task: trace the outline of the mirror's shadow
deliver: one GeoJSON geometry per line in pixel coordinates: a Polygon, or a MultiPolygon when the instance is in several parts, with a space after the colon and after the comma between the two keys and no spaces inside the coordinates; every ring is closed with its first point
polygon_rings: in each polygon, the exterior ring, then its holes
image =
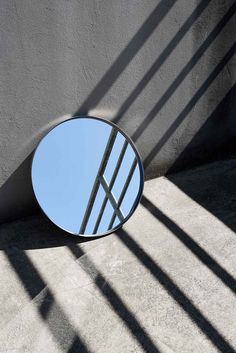
{"type": "Polygon", "coordinates": [[[101,239],[101,237],[76,237],[64,231],[55,225],[47,218],[45,214],[39,210],[38,214],[32,216],[28,216],[19,220],[12,222],[6,223],[1,225],[0,230],[0,250],[12,249],[13,251],[24,250],[48,248],[52,248],[68,246],[72,246],[76,244],[93,241],[97,239],[101,239]]]}

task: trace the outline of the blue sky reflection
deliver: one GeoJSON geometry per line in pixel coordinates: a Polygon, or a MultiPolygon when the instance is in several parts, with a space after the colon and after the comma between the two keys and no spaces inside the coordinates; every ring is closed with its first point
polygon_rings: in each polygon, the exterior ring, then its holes
{"type": "MultiPolygon", "coordinates": [[[[35,153],[32,166],[32,179],[34,191],[37,199],[41,207],[51,220],[60,227],[74,234],[78,234],[87,206],[89,199],[108,140],[112,130],[112,126],[103,121],[90,118],[80,118],[67,121],[57,126],[48,133],[41,141],[35,153]]],[[[118,200],[133,161],[136,156],[132,147],[128,145],[127,149],[118,174],[112,190],[115,199],[118,200]]],[[[140,185],[140,175],[139,166],[137,165],[133,176],[121,206],[123,212],[125,217],[128,215],[132,208],[138,194],[140,185]]],[[[106,180],[109,185],[123,145],[125,141],[124,136],[118,131],[104,174],[106,180]]],[[[84,234],[92,234],[106,192],[100,184],[84,234]]],[[[105,209],[98,230],[99,234],[106,232],[112,216],[114,209],[109,200],[108,201],[105,209]]],[[[118,217],[116,217],[113,228],[120,222],[118,217]]]]}

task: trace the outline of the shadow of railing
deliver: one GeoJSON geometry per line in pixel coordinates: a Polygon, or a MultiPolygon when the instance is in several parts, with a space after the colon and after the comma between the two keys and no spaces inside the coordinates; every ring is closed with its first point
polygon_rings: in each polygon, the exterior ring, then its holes
{"type": "Polygon", "coordinates": [[[168,179],[192,199],[210,212],[236,233],[236,225],[235,212],[236,212],[235,165],[233,159],[227,163],[222,161],[226,158],[236,158],[236,143],[235,139],[236,129],[236,121],[235,117],[236,107],[236,83],[209,117],[206,122],[186,147],[169,170],[167,175],[168,179]],[[186,170],[185,173],[175,173],[184,169],[188,169],[203,165],[206,161],[211,162],[218,160],[218,164],[207,167],[203,166],[201,170],[186,170]],[[205,156],[204,160],[198,150],[205,151],[205,156]],[[226,142],[224,139],[225,133],[230,135],[226,142]],[[212,131],[210,137],[208,131],[212,131]]]}
{"type": "Polygon", "coordinates": [[[202,332],[212,343],[220,352],[225,353],[235,353],[234,348],[230,344],[223,336],[211,323],[192,302],[184,293],[165,272],[139,245],[127,232],[122,229],[117,232],[118,238],[130,251],[146,269],[148,269],[152,275],[161,285],[167,292],[178,304],[184,311],[188,316],[197,326],[202,332]]]}
{"type": "Polygon", "coordinates": [[[57,302],[53,294],[44,281],[30,259],[24,251],[12,248],[5,249],[5,254],[12,268],[20,280],[29,296],[33,300],[41,291],[46,290],[41,301],[40,305],[36,305],[38,313],[53,336],[56,342],[60,347],[63,352],[67,352],[70,346],[70,353],[90,353],[91,351],[83,339],[83,338],[78,335],[70,321],[61,307],[57,302]],[[49,312],[50,314],[50,320],[47,320],[49,312]],[[54,313],[53,318],[52,317],[52,312],[54,313]]]}
{"type": "MultiPolygon", "coordinates": [[[[176,0],[162,0],[156,7],[107,71],[74,115],[83,114],[87,114],[89,110],[96,106],[109,90],[134,57],[157,28],[176,2],[176,0]]],[[[3,217],[3,221],[9,221],[20,217],[24,214],[24,210],[29,214],[38,210],[37,205],[34,200],[30,179],[30,163],[31,157],[29,156],[12,175],[0,189],[0,194],[3,200],[6,200],[6,205],[2,211],[3,217]],[[12,209],[11,215],[5,216],[11,207],[12,209]],[[18,192],[14,191],[18,188],[18,192]]],[[[148,127],[150,123],[174,93],[177,88],[193,68],[210,45],[230,20],[235,12],[236,8],[235,2],[211,32],[200,46],[190,61],[184,67],[154,107],[134,133],[132,137],[136,141],[140,136],[148,127]]],[[[178,45],[193,24],[200,16],[210,3],[210,0],[200,2],[168,44],[125,101],[121,106],[114,121],[118,122],[140,94],[157,71],[178,45]]],[[[160,150],[172,135],[213,81],[223,67],[220,63],[215,70],[186,106],[182,112],[175,120],[159,141],[148,154],[144,161],[144,166],[147,168],[156,156],[160,150]]],[[[226,61],[230,59],[225,57],[226,58],[222,59],[226,61]]],[[[150,173],[150,177],[155,176],[150,173]]]]}
{"type": "Polygon", "coordinates": [[[163,134],[161,138],[158,142],[152,149],[144,160],[144,167],[146,168],[157,155],[158,153],[172,135],[188,115],[193,108],[206,91],[226,65],[229,61],[235,54],[236,44],[234,43],[220,62],[215,68],[204,82],[197,91],[181,112],[170,126],[167,131],[163,134]]]}
{"type": "MultiPolygon", "coordinates": [[[[178,0],[161,0],[126,46],[95,87],[73,115],[86,115],[88,111],[95,107],[106,94],[148,39],[157,28],[176,2],[178,0]]],[[[30,175],[31,162],[33,151],[29,155],[5,182],[0,189],[0,199],[4,201],[0,210],[0,222],[8,222],[15,219],[18,219],[26,214],[31,215],[39,210],[33,194],[30,175]]],[[[34,136],[34,140],[38,140],[37,136],[34,136]]],[[[41,136],[42,132],[41,130],[39,134],[41,136]]]]}
{"type": "MultiPolygon", "coordinates": [[[[59,236],[56,241],[50,239],[50,242],[44,239],[42,243],[34,240],[27,239],[21,243],[21,249],[14,248],[12,242],[10,247],[6,246],[7,238],[3,239],[1,246],[5,253],[10,264],[20,280],[29,296],[33,300],[41,291],[46,289],[42,303],[38,308],[38,313],[47,325],[55,339],[63,351],[71,352],[83,352],[88,353],[90,350],[76,332],[60,306],[56,301],[52,293],[25,252],[23,248],[47,247],[61,245],[59,236]],[[55,322],[47,322],[47,317],[53,305],[56,314],[55,322]],[[70,340],[70,347],[68,347],[68,340],[70,340]]],[[[88,110],[99,102],[117,79],[153,32],[177,0],[161,0],[154,10],[118,57],[113,64],[81,106],[79,110],[75,115],[88,110]]],[[[107,285],[104,288],[104,280],[102,276],[98,276],[96,280],[97,285],[106,297],[109,298],[113,308],[127,324],[129,328],[143,348],[153,352],[159,352],[146,332],[132,315],[118,296],[111,287],[107,285]]],[[[16,187],[23,185],[28,186],[24,191],[34,201],[30,179],[30,167],[32,155],[30,155],[7,181],[1,189],[2,196],[9,202],[11,196],[15,197],[14,192],[16,187]],[[24,179],[24,183],[20,180],[24,179]],[[24,178],[26,174],[27,178],[24,178]]],[[[23,197],[19,197],[19,205],[23,199],[25,194],[23,197]]],[[[22,215],[21,208],[18,213],[18,217],[22,215]]],[[[47,223],[44,217],[41,218],[47,223]]],[[[78,251],[75,256],[78,258],[78,251]]],[[[69,242],[71,248],[70,239],[69,242]]]]}
{"type": "Polygon", "coordinates": [[[228,273],[221,265],[208,254],[205,250],[174,222],[162,212],[149,200],[143,195],[141,203],[154,217],[168,228],[173,234],[177,238],[200,260],[203,264],[223,282],[235,295],[236,293],[236,281],[233,276],[228,273]]]}
{"type": "Polygon", "coordinates": [[[116,314],[123,322],[132,335],[145,352],[154,353],[160,352],[151,338],[145,329],[138,321],[120,297],[115,291],[103,275],[99,272],[91,259],[88,255],[84,253],[82,249],[77,245],[73,246],[68,247],[74,256],[76,260],[80,258],[79,264],[83,269],[90,277],[100,292],[106,300],[116,314]]]}
{"type": "MultiPolygon", "coordinates": [[[[136,141],[156,116],[171,97],[186,77],[191,71],[212,43],[217,37],[232,17],[236,11],[236,2],[231,7],[215,27],[207,37],[190,60],[184,67],[175,79],[155,105],[139,127],[132,135],[132,140],[136,141]]],[[[216,66],[216,68],[205,82],[199,89],[186,107],[191,110],[192,108],[200,98],[219,73],[216,66]]],[[[175,122],[181,119],[178,118],[174,120],[175,128],[179,125],[175,122]]],[[[189,110],[186,111],[183,118],[189,113],[189,110]]],[[[149,155],[153,155],[151,151],[149,155]]],[[[235,48],[235,45],[231,46],[235,48]]],[[[156,153],[155,149],[153,153],[156,153]]],[[[147,157],[147,162],[149,157],[147,157]]],[[[224,59],[221,60],[224,62],[224,59]]]]}
{"type": "MultiPolygon", "coordinates": [[[[21,250],[13,248],[5,248],[4,250],[9,261],[25,288],[30,298],[34,299],[43,289],[45,292],[38,310],[39,314],[48,326],[55,339],[65,352],[66,348],[68,353],[82,352],[88,352],[90,351],[71,325],[61,307],[57,304],[53,295],[26,254],[21,250]],[[58,326],[51,322],[47,324],[47,317],[53,304],[56,314],[56,320],[63,324],[63,335],[60,330],[57,330],[58,326]],[[71,346],[68,349],[68,336],[72,342],[71,346]]],[[[154,261],[136,242],[128,233],[121,229],[117,233],[119,238],[122,242],[135,256],[142,265],[145,266],[158,281],[196,324],[208,339],[222,352],[236,352],[224,338],[213,326],[205,316],[194,305],[191,301],[169,277],[154,261]]],[[[76,242],[79,238],[71,237],[71,243],[67,243],[68,248],[70,249],[76,259],[80,259],[80,265],[89,276],[93,279],[96,286],[107,301],[116,314],[123,322],[142,348],[147,352],[160,352],[146,331],[130,311],[119,296],[107,281],[105,277],[98,271],[92,261],[76,242]]],[[[168,218],[154,209],[152,205],[146,202],[145,206],[174,233],[179,239],[231,289],[235,290],[235,282],[211,257],[182,231],[168,218]]]]}
{"type": "Polygon", "coordinates": [[[211,162],[222,159],[225,157],[234,158],[236,154],[236,143],[235,139],[236,131],[236,121],[235,117],[236,113],[236,82],[217,106],[200,129],[191,140],[175,161],[168,171],[169,178],[171,179],[170,173],[171,174],[205,164],[205,160],[211,162]],[[199,151],[204,150],[204,159],[199,151]],[[229,138],[225,142],[225,135],[228,134],[229,138]]]}
{"type": "MultiPolygon", "coordinates": [[[[136,86],[131,93],[122,104],[113,120],[114,123],[118,123],[122,119],[124,115],[135,101],[160,68],[168,58],[183,38],[190,29],[194,23],[200,16],[206,7],[207,7],[211,0],[202,0],[199,4],[194,10],[184,23],[176,34],[163,51],[158,57],[154,63],[139,82],[136,86]]],[[[139,127],[137,133],[138,136],[139,127]]],[[[135,139],[135,135],[133,138],[135,139]]]]}
{"type": "Polygon", "coordinates": [[[74,113],[74,116],[81,114],[87,114],[88,110],[89,110],[96,106],[105,95],[124,70],[142,47],[147,40],[158,26],[170,10],[177,0],[161,0],[154,10],[136,33],[111,66],[89,95],[81,105],[79,109],[74,113]]]}
{"type": "Polygon", "coordinates": [[[34,249],[67,246],[75,258],[83,269],[91,278],[108,303],[111,308],[122,321],[141,347],[147,352],[159,353],[159,350],[143,326],[138,321],[120,297],[101,273],[97,269],[92,261],[79,245],[81,243],[97,239],[95,238],[82,238],[69,235],[55,226],[44,216],[40,217],[38,216],[26,220],[21,220],[13,224],[5,224],[6,229],[2,229],[3,238],[0,236],[0,249],[4,251],[10,264],[20,280],[29,296],[32,300],[36,297],[40,298],[39,305],[36,305],[38,312],[59,345],[63,352],[71,353],[84,352],[90,352],[90,350],[86,345],[66,316],[63,310],[57,302],[52,292],[48,287],[25,251],[27,249],[34,249]],[[52,307],[55,314],[55,321],[51,316],[52,307]],[[50,313],[50,321],[47,320],[50,313]],[[19,233],[21,236],[19,240],[19,233]]]}
{"type": "MultiPolygon", "coordinates": [[[[58,239],[37,241],[29,240],[22,245],[22,250],[1,246],[5,252],[9,262],[32,300],[40,292],[45,289],[44,299],[38,309],[39,316],[43,319],[62,350],[69,352],[90,352],[89,348],[75,330],[63,310],[57,302],[52,293],[23,249],[27,246],[33,248],[67,245],[76,259],[83,256],[80,262],[86,272],[90,275],[89,268],[96,272],[95,284],[117,315],[124,323],[141,347],[147,352],[160,352],[149,335],[105,278],[95,267],[91,261],[78,246],[77,240],[58,235],[58,239]],[[62,323],[63,329],[57,330],[57,326],[46,320],[53,305],[55,309],[58,328],[62,323]],[[68,337],[71,339],[68,347],[68,337]]],[[[153,260],[124,230],[120,230],[118,234],[121,241],[136,257],[140,263],[148,269],[154,277],[165,289],[213,344],[222,352],[236,352],[226,340],[165,272],[153,260]]],[[[105,95],[161,22],[177,0],[161,0],[157,6],[105,74],[74,115],[85,114],[92,108],[96,106],[105,95]]],[[[234,4],[210,34],[181,72],[134,133],[132,139],[137,140],[169,99],[200,58],[230,19],[236,10],[236,4],[234,4]]],[[[195,21],[210,2],[206,0],[201,2],[157,59],[125,101],[121,106],[117,115],[114,120],[118,122],[143,90],[156,72],[173,51],[195,21]]],[[[211,73],[159,141],[149,153],[144,162],[146,168],[182,122],[235,53],[235,42],[222,60],[211,73]]],[[[151,212],[156,214],[197,257],[235,293],[235,280],[185,233],[178,228],[172,221],[151,208],[151,212]]],[[[9,183],[4,186],[9,193],[9,183]]],[[[31,195],[31,190],[26,191],[31,195]]],[[[2,190],[4,196],[6,191],[2,190]]],[[[146,206],[150,206],[146,201],[146,206]]]]}

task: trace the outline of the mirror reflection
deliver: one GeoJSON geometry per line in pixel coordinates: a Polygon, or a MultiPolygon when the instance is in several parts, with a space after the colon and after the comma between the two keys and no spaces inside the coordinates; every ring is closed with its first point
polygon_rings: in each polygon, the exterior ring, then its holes
{"type": "Polygon", "coordinates": [[[38,202],[45,214],[59,227],[73,234],[85,236],[106,234],[118,228],[131,216],[139,201],[143,187],[143,172],[140,159],[134,146],[123,133],[114,125],[101,119],[90,117],[78,117],[64,122],[56,126],[42,139],[35,152],[32,164],[32,182],[35,195],[38,202]]]}

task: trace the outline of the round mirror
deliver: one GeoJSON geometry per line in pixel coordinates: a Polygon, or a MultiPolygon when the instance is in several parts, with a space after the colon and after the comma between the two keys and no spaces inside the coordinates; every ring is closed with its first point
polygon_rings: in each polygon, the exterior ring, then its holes
{"type": "Polygon", "coordinates": [[[114,231],[127,221],[137,206],[141,196],[144,182],[143,171],[141,160],[132,141],[115,125],[105,120],[86,116],[84,117],[76,117],[59,124],[51,130],[40,142],[34,154],[32,165],[32,184],[37,201],[44,212],[51,221],[64,230],[75,235],[86,236],[101,236],[114,231]]]}

